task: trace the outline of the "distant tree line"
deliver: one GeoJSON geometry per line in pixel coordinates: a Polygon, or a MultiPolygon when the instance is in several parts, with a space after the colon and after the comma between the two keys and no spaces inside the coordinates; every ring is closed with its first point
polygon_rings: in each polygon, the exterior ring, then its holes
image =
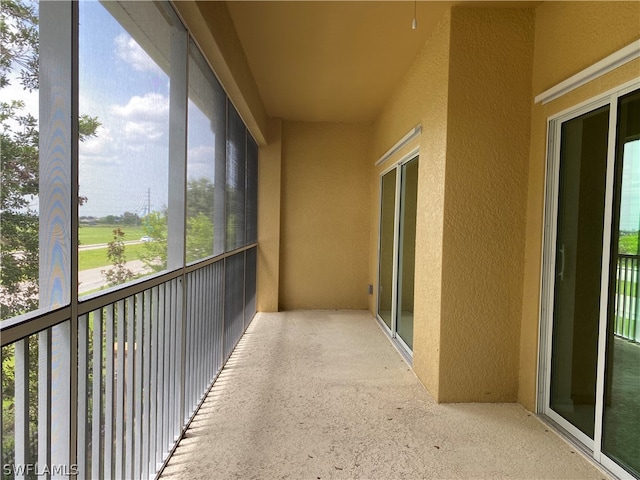
{"type": "Polygon", "coordinates": [[[107,215],[102,217],[86,216],[81,216],[79,219],[81,225],[127,225],[129,226],[142,224],[142,217],[135,213],[127,211],[120,215],[107,215]]]}

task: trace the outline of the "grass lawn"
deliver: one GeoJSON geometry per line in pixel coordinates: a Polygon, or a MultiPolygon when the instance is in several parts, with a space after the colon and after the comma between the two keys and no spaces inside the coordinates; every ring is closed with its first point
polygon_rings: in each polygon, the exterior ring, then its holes
{"type": "MultiPolygon", "coordinates": [[[[79,251],[79,271],[100,267],[109,266],[110,262],[107,256],[107,247],[98,249],[82,250],[79,251]]],[[[140,255],[144,250],[145,244],[138,244],[134,245],[129,245],[125,246],[125,255],[127,261],[136,260],[140,259],[140,255]]]]}
{"type": "Polygon", "coordinates": [[[123,241],[138,240],[146,234],[142,226],[112,225],[98,225],[94,226],[82,225],[79,229],[79,241],[81,245],[104,244],[113,240],[113,230],[119,227],[125,234],[123,241]]]}

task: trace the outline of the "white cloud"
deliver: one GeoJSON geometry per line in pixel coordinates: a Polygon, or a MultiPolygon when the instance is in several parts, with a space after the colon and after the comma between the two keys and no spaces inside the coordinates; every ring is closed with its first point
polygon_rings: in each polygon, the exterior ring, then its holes
{"type": "Polygon", "coordinates": [[[96,136],[87,139],[80,143],[79,151],[80,155],[85,155],[91,157],[103,154],[112,144],[114,140],[108,128],[101,125],[96,131],[96,136]]]}
{"type": "Polygon", "coordinates": [[[122,159],[115,155],[87,155],[79,154],[80,171],[90,175],[95,173],[95,168],[100,167],[116,167],[122,165],[123,163],[122,159]]]}
{"type": "Polygon", "coordinates": [[[122,130],[127,138],[135,138],[151,140],[156,140],[163,136],[158,124],[153,122],[127,122],[122,130]]]}
{"type": "Polygon", "coordinates": [[[187,166],[189,179],[193,179],[203,177],[213,180],[214,174],[214,161],[215,149],[213,146],[205,145],[201,145],[194,147],[188,149],[188,162],[187,166]]]}
{"type": "Polygon", "coordinates": [[[158,73],[162,73],[160,68],[133,38],[123,32],[115,38],[115,45],[117,56],[126,62],[138,71],[149,71],[158,73]]]}
{"type": "Polygon", "coordinates": [[[189,148],[188,155],[189,163],[200,164],[210,164],[212,165],[214,161],[215,149],[213,146],[205,145],[200,145],[195,147],[189,148]]]}
{"type": "Polygon", "coordinates": [[[148,93],[143,96],[133,96],[126,105],[116,105],[112,106],[111,111],[114,116],[120,119],[122,126],[120,130],[125,140],[132,142],[133,144],[140,145],[147,141],[153,142],[159,139],[167,133],[169,117],[169,99],[161,94],[155,93],[148,93]]]}
{"type": "Polygon", "coordinates": [[[133,96],[125,106],[115,105],[112,108],[113,113],[121,118],[147,120],[168,118],[169,108],[169,98],[157,93],[148,93],[143,96],[133,96]]]}

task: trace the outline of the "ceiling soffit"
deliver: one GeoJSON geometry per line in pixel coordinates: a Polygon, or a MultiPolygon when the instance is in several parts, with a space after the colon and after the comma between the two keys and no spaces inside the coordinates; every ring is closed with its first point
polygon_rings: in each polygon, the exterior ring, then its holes
{"type": "Polygon", "coordinates": [[[374,120],[380,110],[411,65],[449,6],[451,2],[417,2],[416,9],[418,27],[415,31],[411,28],[414,12],[414,3],[401,1],[230,1],[228,5],[229,11],[266,109],[270,116],[299,121],[334,122],[369,122],[374,120]]]}

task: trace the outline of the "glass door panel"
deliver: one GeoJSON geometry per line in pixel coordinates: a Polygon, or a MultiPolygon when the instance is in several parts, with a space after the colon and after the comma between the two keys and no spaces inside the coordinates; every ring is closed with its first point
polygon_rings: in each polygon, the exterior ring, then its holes
{"type": "Polygon", "coordinates": [[[378,314],[388,327],[392,328],[393,291],[394,249],[395,227],[396,193],[396,168],[382,177],[381,206],[380,237],[378,299],[378,314]]]}
{"type": "Polygon", "coordinates": [[[561,137],[556,254],[551,365],[550,408],[590,438],[594,435],[598,333],[600,311],[602,250],[603,244],[605,184],[606,180],[609,106],[607,106],[565,122],[562,126],[561,137]]]}
{"type": "Polygon", "coordinates": [[[399,266],[398,283],[397,326],[397,334],[407,345],[411,350],[413,346],[414,285],[416,221],[417,208],[418,168],[418,157],[402,166],[402,180],[400,208],[399,266]]]}
{"type": "Polygon", "coordinates": [[[620,99],[618,106],[618,119],[615,200],[614,206],[609,297],[606,368],[602,451],[636,476],[640,477],[640,305],[639,297],[640,221],[640,92],[635,92],[620,99]]]}

